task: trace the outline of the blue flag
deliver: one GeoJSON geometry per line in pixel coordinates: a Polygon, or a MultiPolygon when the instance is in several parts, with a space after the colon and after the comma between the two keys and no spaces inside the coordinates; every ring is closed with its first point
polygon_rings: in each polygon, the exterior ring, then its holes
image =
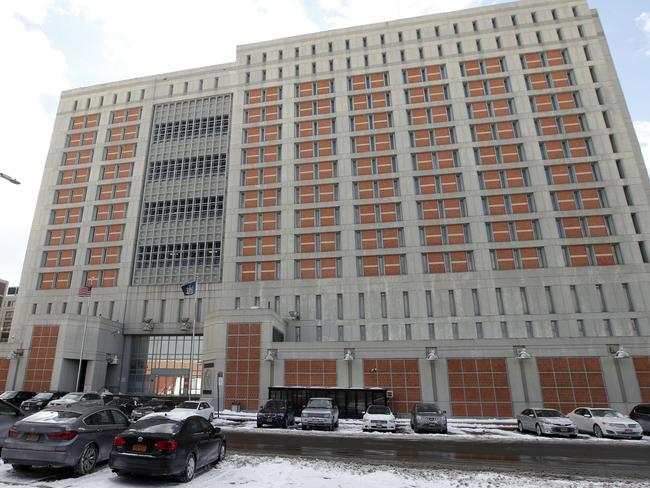
{"type": "Polygon", "coordinates": [[[194,282],[191,282],[181,286],[182,291],[185,296],[190,296],[195,294],[196,292],[196,281],[192,281],[194,282]]]}

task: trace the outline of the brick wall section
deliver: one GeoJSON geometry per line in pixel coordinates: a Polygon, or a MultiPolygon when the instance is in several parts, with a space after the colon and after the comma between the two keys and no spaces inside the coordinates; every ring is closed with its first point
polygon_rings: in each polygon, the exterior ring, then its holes
{"type": "Polygon", "coordinates": [[[513,416],[511,397],[506,362],[504,358],[484,358],[480,359],[451,359],[447,360],[450,391],[452,415],[456,416],[485,417],[509,417],[513,416]]]}
{"type": "Polygon", "coordinates": [[[0,390],[6,390],[6,383],[8,378],[8,374],[10,365],[10,359],[0,359],[0,390]]]}
{"type": "Polygon", "coordinates": [[[643,402],[650,402],[650,356],[645,357],[634,357],[633,360],[640,389],[641,393],[641,398],[643,402]]]}
{"type": "Polygon", "coordinates": [[[33,330],[28,362],[23,388],[24,390],[40,392],[49,390],[50,386],[59,331],[59,325],[36,325],[33,330]]]}
{"type": "Polygon", "coordinates": [[[580,406],[608,407],[608,401],[599,357],[547,357],[545,358],[537,358],[537,363],[544,406],[550,408],[554,408],[566,413],[580,406]]]}
{"type": "Polygon", "coordinates": [[[230,323],[227,327],[227,339],[225,385],[225,407],[230,408],[232,402],[239,402],[243,410],[256,410],[259,405],[259,383],[261,327],[259,323],[252,324],[246,323],[230,323]]]}
{"type": "Polygon", "coordinates": [[[390,407],[394,412],[403,413],[409,412],[415,404],[421,402],[420,387],[420,377],[417,359],[394,359],[372,360],[364,359],[364,386],[367,388],[378,387],[393,391],[393,397],[390,403],[390,407]]]}
{"type": "Polygon", "coordinates": [[[336,365],[336,360],[285,360],[285,378],[284,382],[286,386],[319,387],[333,387],[337,386],[336,365]]]}

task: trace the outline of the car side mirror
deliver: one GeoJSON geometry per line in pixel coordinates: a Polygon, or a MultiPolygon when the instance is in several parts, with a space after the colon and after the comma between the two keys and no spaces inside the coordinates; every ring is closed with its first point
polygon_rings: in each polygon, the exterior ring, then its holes
{"type": "Polygon", "coordinates": [[[534,418],[534,414],[530,413],[532,414],[528,414],[529,417],[534,418]]]}
{"type": "Polygon", "coordinates": [[[592,417],[591,414],[587,413],[586,412],[583,416],[586,418],[590,418],[592,417]]]}
{"type": "Polygon", "coordinates": [[[366,411],[363,411],[361,412],[363,416],[364,415],[366,414],[366,411]]]}

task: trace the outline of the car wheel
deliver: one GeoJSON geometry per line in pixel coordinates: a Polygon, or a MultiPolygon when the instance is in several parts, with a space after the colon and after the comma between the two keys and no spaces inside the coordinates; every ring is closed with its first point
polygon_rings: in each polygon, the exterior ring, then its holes
{"type": "Polygon", "coordinates": [[[209,422],[213,422],[214,420],[214,413],[212,413],[214,412],[210,413],[208,420],[209,422]]]}
{"type": "Polygon", "coordinates": [[[594,435],[598,438],[602,438],[604,437],[603,434],[601,427],[599,425],[595,425],[593,429],[594,435]]]}
{"type": "Polygon", "coordinates": [[[442,434],[448,434],[448,429],[446,428],[442,430],[442,434]]]}
{"type": "Polygon", "coordinates": [[[523,425],[521,421],[518,421],[517,426],[517,428],[518,432],[522,433],[524,432],[523,425]]]}
{"type": "Polygon", "coordinates": [[[27,471],[31,469],[31,465],[21,464],[12,464],[12,468],[17,471],[27,471]]]}
{"type": "Polygon", "coordinates": [[[285,417],[284,421],[282,425],[283,430],[284,429],[287,429],[289,425],[289,421],[288,418],[285,417]]]}
{"type": "Polygon", "coordinates": [[[98,452],[97,447],[93,444],[88,444],[84,449],[77,463],[74,467],[74,472],[77,474],[84,475],[92,472],[95,467],[97,462],[98,452]]]}
{"type": "Polygon", "coordinates": [[[196,469],[196,459],[194,454],[190,453],[187,457],[184,470],[180,477],[180,481],[185,482],[190,482],[194,477],[196,469]]]}
{"type": "Polygon", "coordinates": [[[127,473],[121,470],[113,470],[113,473],[118,476],[123,477],[127,475],[127,473]]]}
{"type": "Polygon", "coordinates": [[[539,424],[536,424],[535,429],[537,436],[541,437],[543,434],[542,430],[539,424]]]}
{"type": "Polygon", "coordinates": [[[633,438],[635,439],[633,440],[642,440],[643,438],[643,436],[638,436],[633,438]]]}
{"type": "Polygon", "coordinates": [[[257,428],[261,428],[263,427],[263,423],[261,422],[257,422],[257,428]]]}
{"type": "Polygon", "coordinates": [[[339,425],[339,420],[337,419],[335,423],[335,428],[338,429],[339,425]]]}
{"type": "Polygon", "coordinates": [[[227,446],[225,440],[221,442],[219,449],[218,457],[217,458],[216,463],[218,463],[224,460],[226,456],[227,446]]]}

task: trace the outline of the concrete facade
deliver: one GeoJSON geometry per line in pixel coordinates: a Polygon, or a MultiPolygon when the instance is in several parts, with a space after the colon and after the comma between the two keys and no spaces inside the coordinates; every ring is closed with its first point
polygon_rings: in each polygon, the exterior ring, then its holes
{"type": "Polygon", "coordinates": [[[17,384],[70,388],[70,372],[78,367],[84,326],[85,387],[161,394],[139,378],[165,377],[165,390],[190,367],[186,350],[169,352],[155,370],[132,352],[148,337],[188,336],[191,320],[203,341],[200,359],[224,374],[224,398],[255,409],[270,385],[325,381],[324,368],[335,368],[337,387],[388,387],[403,411],[417,401],[436,399],[455,415],[510,415],[524,406],[542,403],[564,408],[583,402],[628,408],[648,395],[650,316],[647,243],[649,225],[648,177],[597,13],[585,1],[526,1],[331,31],[241,46],[233,63],[76,89],[62,94],[33,223],[10,343],[0,347],[25,350],[23,358],[9,362],[17,384]],[[179,285],[198,276],[197,298],[182,297],[179,285]],[[44,359],[54,368],[37,378],[28,365],[44,359]],[[80,299],[76,293],[83,284],[93,284],[92,297],[80,299]],[[228,356],[246,350],[247,363],[228,363],[228,356]],[[212,100],[227,101],[218,109],[198,108],[212,100]],[[35,330],[44,351],[33,357],[35,330]],[[613,360],[621,347],[633,357],[613,360]],[[515,359],[523,347],[533,358],[515,359]],[[342,360],[348,349],[355,351],[353,361],[342,360]],[[425,360],[434,347],[439,360],[425,360]],[[220,210],[209,201],[223,196],[220,210]],[[270,348],[277,359],[263,361],[270,348]]]}

